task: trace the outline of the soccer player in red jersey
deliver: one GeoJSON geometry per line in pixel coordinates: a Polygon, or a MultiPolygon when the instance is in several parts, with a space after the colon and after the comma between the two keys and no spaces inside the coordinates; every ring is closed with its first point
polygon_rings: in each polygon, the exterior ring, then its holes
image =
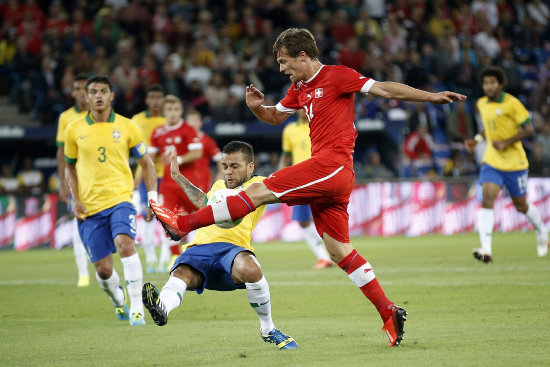
{"type": "Polygon", "coordinates": [[[197,171],[198,181],[197,186],[204,192],[208,192],[208,191],[212,184],[212,174],[210,170],[210,162],[212,161],[216,163],[217,171],[216,169],[215,181],[223,179],[223,173],[221,163],[222,154],[215,140],[206,134],[201,130],[203,125],[202,115],[198,111],[194,110],[187,113],[186,118],[187,124],[193,127],[203,146],[203,152],[202,157],[195,161],[197,171]]]}
{"type": "MultiPolygon", "coordinates": [[[[202,157],[202,145],[194,129],[183,120],[183,107],[180,99],[172,95],[167,95],[164,100],[164,115],[167,122],[153,131],[151,138],[151,144],[149,148],[149,152],[153,158],[159,153],[164,164],[164,174],[160,184],[159,193],[160,202],[166,207],[179,213],[191,213],[198,210],[191,202],[171,177],[170,170],[170,154],[176,150],[181,173],[195,185],[199,182],[196,166],[196,161],[202,157]]],[[[169,243],[167,239],[163,239],[159,263],[159,271],[166,270],[169,260],[169,251],[174,255],[179,255],[181,251],[178,243],[169,243]]]]}
{"type": "Polygon", "coordinates": [[[218,222],[241,218],[261,204],[283,202],[290,205],[310,204],[316,228],[323,239],[332,260],[340,266],[373,304],[381,315],[390,346],[398,346],[403,336],[403,328],[407,313],[388,299],[375,276],[371,264],[350,245],[347,206],[354,183],[353,158],[354,146],[357,133],[354,124],[354,92],[369,93],[380,97],[438,104],[444,104],[459,100],[465,100],[466,96],[447,91],[435,93],[419,90],[400,83],[375,81],[345,66],[323,65],[318,59],[319,54],[314,37],[307,29],[290,28],[280,33],[273,47],[281,72],[289,76],[292,83],[285,97],[275,106],[263,106],[264,95],[251,84],[246,90],[246,101],[248,106],[260,120],[276,125],[281,124],[294,112],[303,109],[310,123],[310,134],[312,146],[312,158],[300,163],[275,172],[261,183],[255,183],[236,196],[232,196],[187,216],[178,216],[151,200],[151,207],[168,234],[176,238],[194,229],[218,222]]]}

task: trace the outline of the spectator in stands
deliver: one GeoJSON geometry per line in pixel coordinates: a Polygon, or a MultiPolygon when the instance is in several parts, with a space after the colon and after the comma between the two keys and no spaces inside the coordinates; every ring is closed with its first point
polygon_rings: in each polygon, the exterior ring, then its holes
{"type": "Polygon", "coordinates": [[[447,136],[449,142],[463,141],[474,135],[474,120],[468,103],[460,101],[455,104],[448,116],[447,121],[447,136]]]}
{"type": "Polygon", "coordinates": [[[44,190],[44,176],[41,170],[33,168],[33,159],[29,156],[25,156],[23,162],[23,169],[18,173],[17,178],[21,185],[22,192],[29,194],[36,195],[41,194],[44,190]]]}
{"type": "Polygon", "coordinates": [[[544,148],[541,143],[536,142],[533,146],[531,153],[528,158],[529,164],[529,172],[530,176],[545,177],[549,176],[550,170],[550,166],[544,159],[543,152],[544,148]]]}
{"type": "Polygon", "coordinates": [[[13,176],[10,164],[2,164],[2,175],[0,178],[0,193],[4,194],[15,193],[20,192],[21,183],[19,179],[13,176]]]}
{"type": "Polygon", "coordinates": [[[421,120],[417,126],[406,138],[404,144],[404,151],[406,158],[406,160],[410,167],[412,177],[419,177],[432,170],[434,162],[433,163],[432,154],[433,140],[428,130],[428,121],[421,120]]]}
{"type": "Polygon", "coordinates": [[[280,157],[278,152],[274,151],[269,154],[269,158],[267,163],[263,164],[257,169],[255,170],[255,174],[259,176],[263,176],[267,177],[278,170],[279,166],[280,157]]]}
{"type": "Polygon", "coordinates": [[[472,176],[477,173],[475,165],[472,160],[467,157],[462,151],[454,148],[451,152],[450,157],[443,168],[443,175],[446,176],[453,177],[472,176]]]}
{"type": "Polygon", "coordinates": [[[550,120],[546,120],[548,121],[544,122],[539,133],[535,137],[536,143],[540,144],[542,157],[545,166],[550,166],[550,120]]]}
{"type": "Polygon", "coordinates": [[[395,177],[394,173],[382,164],[380,155],[378,151],[374,149],[368,152],[368,157],[367,164],[365,164],[364,169],[365,177],[371,179],[389,179],[395,177]]]}
{"type": "MultiPolygon", "coordinates": [[[[339,64],[345,65],[358,71],[359,72],[364,72],[366,68],[367,56],[365,52],[361,50],[359,45],[359,41],[357,37],[351,37],[340,51],[338,61],[339,64]]],[[[273,59],[273,57],[270,58],[273,59]]]]}

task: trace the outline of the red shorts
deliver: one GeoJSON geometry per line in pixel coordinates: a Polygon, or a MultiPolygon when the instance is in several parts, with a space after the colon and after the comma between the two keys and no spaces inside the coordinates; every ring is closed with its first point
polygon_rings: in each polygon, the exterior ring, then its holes
{"type": "Polygon", "coordinates": [[[338,241],[349,244],[349,218],[347,210],[350,195],[354,186],[355,173],[340,163],[321,157],[314,157],[298,164],[275,172],[263,181],[266,186],[280,201],[289,205],[296,205],[309,204],[311,208],[313,219],[317,230],[320,235],[326,233],[338,241]]]}
{"type": "Polygon", "coordinates": [[[176,213],[183,214],[188,214],[197,211],[197,208],[192,203],[187,196],[183,190],[170,178],[161,180],[159,191],[159,200],[162,205],[176,213]],[[168,184],[167,181],[172,181],[168,184]]]}

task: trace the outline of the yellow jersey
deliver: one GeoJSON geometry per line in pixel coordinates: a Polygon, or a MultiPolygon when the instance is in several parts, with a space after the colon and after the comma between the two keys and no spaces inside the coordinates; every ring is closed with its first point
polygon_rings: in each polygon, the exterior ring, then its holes
{"type": "Polygon", "coordinates": [[[528,161],[521,141],[517,141],[503,150],[499,151],[492,146],[492,141],[509,139],[519,133],[520,127],[530,122],[530,117],[527,110],[518,99],[508,93],[502,92],[499,98],[496,102],[491,102],[487,96],[480,98],[477,102],[477,107],[479,111],[483,122],[485,134],[487,142],[487,147],[483,158],[483,162],[499,170],[506,171],[516,171],[528,169],[528,161]]]}
{"type": "Polygon", "coordinates": [[[63,146],[65,141],[65,131],[68,125],[72,122],[76,120],[85,116],[88,111],[80,111],[76,105],[61,113],[59,117],[58,122],[56,138],[56,146],[63,146]]]}
{"type": "MultiPolygon", "coordinates": [[[[151,144],[151,137],[153,132],[157,127],[161,126],[166,122],[166,118],[163,116],[151,116],[148,110],[145,110],[133,116],[132,119],[140,128],[142,133],[144,143],[149,147],[151,144]]],[[[163,177],[164,173],[164,167],[162,163],[160,155],[159,155],[152,161],[154,161],[157,177],[163,177]]],[[[139,166],[138,169],[142,169],[139,166]]]]}
{"type": "MultiPolygon", "coordinates": [[[[218,227],[214,224],[197,230],[195,238],[190,242],[183,246],[183,251],[188,247],[205,244],[220,242],[227,242],[247,249],[253,251],[254,249],[251,245],[251,241],[252,233],[254,229],[265,210],[265,205],[262,205],[253,212],[245,216],[240,224],[232,228],[226,229],[218,227]]],[[[253,183],[262,182],[266,177],[255,176],[234,190],[240,191],[244,190],[253,183]]],[[[213,185],[211,189],[207,194],[207,198],[218,190],[227,188],[224,180],[218,180],[213,185]]]]}
{"type": "Polygon", "coordinates": [[[310,133],[309,124],[297,121],[287,125],[283,130],[282,141],[282,149],[283,153],[292,155],[292,164],[294,165],[311,158],[311,140],[309,134],[310,133]]]}
{"type": "Polygon", "coordinates": [[[145,155],[147,148],[143,141],[139,127],[133,121],[112,112],[107,122],[95,122],[90,113],[72,123],[67,127],[65,135],[65,159],[70,164],[76,164],[79,197],[87,211],[89,216],[124,202],[132,202],[132,195],[134,187],[133,177],[129,164],[129,156],[130,152],[138,159],[145,155]]]}

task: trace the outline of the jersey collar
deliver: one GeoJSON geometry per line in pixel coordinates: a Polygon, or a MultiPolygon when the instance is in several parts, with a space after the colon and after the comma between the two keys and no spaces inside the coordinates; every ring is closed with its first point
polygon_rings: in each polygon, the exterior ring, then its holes
{"type": "MultiPolygon", "coordinates": [[[[501,91],[499,96],[495,103],[502,103],[505,96],[505,92],[503,91],[501,91]]],[[[491,101],[488,97],[487,102],[488,103],[492,102],[491,101]]]]}
{"type": "Polygon", "coordinates": [[[322,63],[321,66],[317,72],[310,78],[303,83],[308,83],[310,82],[317,76],[324,66],[322,63]]]}
{"type": "MultiPolygon", "coordinates": [[[[91,125],[97,122],[95,121],[94,121],[91,115],[91,112],[88,112],[86,116],[86,122],[90,125],[91,125]]],[[[113,123],[115,120],[115,113],[113,109],[111,109],[111,112],[109,117],[107,121],[105,122],[113,123]]]]}
{"type": "Polygon", "coordinates": [[[81,112],[78,107],[76,103],[75,103],[73,107],[73,108],[75,111],[75,112],[79,114],[81,112]]]}
{"type": "Polygon", "coordinates": [[[183,125],[184,121],[182,118],[176,125],[172,126],[165,125],[166,130],[173,131],[171,130],[175,130],[179,128],[183,125]]]}

